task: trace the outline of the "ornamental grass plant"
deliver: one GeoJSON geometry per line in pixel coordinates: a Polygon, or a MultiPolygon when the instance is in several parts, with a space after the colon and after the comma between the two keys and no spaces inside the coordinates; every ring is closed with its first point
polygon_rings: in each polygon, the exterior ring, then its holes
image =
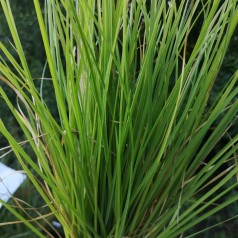
{"type": "MultiPolygon", "coordinates": [[[[9,204],[1,201],[8,210],[40,237],[46,237],[39,222],[52,213],[62,225],[66,238],[120,238],[125,237],[165,238],[182,237],[185,232],[238,199],[238,194],[232,193],[237,187],[238,165],[237,167],[238,133],[232,133],[230,140],[211,157],[211,152],[222,137],[228,134],[237,116],[238,108],[238,69],[211,103],[208,102],[230,40],[238,22],[238,0],[232,0],[185,0],[177,1],[153,0],[149,1],[141,0],[46,0],[43,12],[39,0],[34,0],[35,10],[37,16],[46,55],[46,70],[42,72],[40,89],[38,85],[39,79],[33,78],[29,69],[8,0],[0,0],[12,37],[12,46],[19,59],[14,58],[7,47],[0,43],[0,80],[15,92],[18,106],[13,105],[7,94],[0,88],[1,100],[5,101],[18,123],[27,140],[23,143],[14,139],[0,119],[0,131],[9,142],[10,148],[50,210],[50,214],[40,214],[36,217],[21,214],[9,204]],[[43,89],[46,82],[52,84],[53,88],[50,96],[55,98],[58,117],[53,116],[46,102],[43,89]],[[196,33],[198,38],[192,48],[190,42],[191,36],[196,33]],[[24,149],[26,142],[33,152],[24,149]],[[232,194],[226,201],[221,199],[228,194],[232,194]],[[49,71],[49,76],[44,72],[49,71]]],[[[24,209],[25,204],[18,200],[18,206],[24,209]]]]}

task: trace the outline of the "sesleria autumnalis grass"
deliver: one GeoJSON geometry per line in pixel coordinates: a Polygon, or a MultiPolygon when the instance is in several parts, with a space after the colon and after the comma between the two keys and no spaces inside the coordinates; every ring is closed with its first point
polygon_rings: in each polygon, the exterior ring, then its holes
{"type": "MultiPolygon", "coordinates": [[[[210,1],[172,1],[156,0],[149,1],[139,0],[117,0],[113,1],[101,0],[46,0],[43,18],[39,0],[34,0],[35,8],[47,58],[47,64],[54,89],[51,96],[56,98],[59,119],[53,118],[41,92],[37,87],[28,67],[8,0],[0,0],[13,38],[12,44],[18,54],[19,60],[14,59],[5,46],[0,42],[1,53],[8,59],[9,65],[1,57],[0,68],[0,79],[15,91],[20,107],[14,107],[1,87],[0,94],[10,108],[34,153],[33,157],[26,153],[23,146],[8,132],[2,121],[0,121],[0,131],[7,139],[23,168],[51,211],[61,223],[67,238],[90,237],[152,237],[171,238],[180,236],[189,229],[238,199],[238,195],[234,195],[230,199],[216,206],[212,205],[238,186],[236,182],[219,192],[221,188],[237,175],[236,153],[238,149],[238,135],[234,136],[218,153],[207,161],[207,156],[233,123],[238,111],[237,89],[238,70],[229,80],[212,105],[208,106],[209,97],[230,40],[238,22],[238,0],[210,1]],[[191,52],[187,52],[190,37],[198,19],[202,19],[203,23],[199,30],[197,41],[191,52]],[[226,169],[218,175],[214,175],[221,165],[226,165],[226,169]],[[193,199],[198,192],[202,195],[197,199],[193,199]],[[215,125],[215,129],[209,134],[210,128],[215,125]]],[[[40,237],[45,237],[35,226],[34,221],[22,217],[8,204],[3,204],[40,237]]]]}

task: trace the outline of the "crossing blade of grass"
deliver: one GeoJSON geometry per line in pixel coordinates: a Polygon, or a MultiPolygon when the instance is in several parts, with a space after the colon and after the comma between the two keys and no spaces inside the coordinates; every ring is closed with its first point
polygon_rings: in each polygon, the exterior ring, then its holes
{"type": "MultiPolygon", "coordinates": [[[[30,72],[24,53],[11,10],[9,0],[0,0],[13,40],[12,45],[16,49],[19,60],[15,59],[4,45],[0,43],[1,56],[0,61],[0,80],[11,88],[17,96],[18,104],[16,108],[1,87],[0,94],[17,121],[31,149],[29,154],[21,142],[15,140],[0,120],[0,131],[7,139],[18,160],[51,211],[61,223],[67,238],[89,237],[155,237],[170,238],[179,236],[194,226],[238,199],[235,194],[214,208],[213,203],[223,198],[236,188],[236,183],[230,185],[237,174],[237,165],[234,158],[238,149],[237,135],[231,137],[229,142],[220,148],[213,157],[207,157],[235,121],[238,111],[238,70],[229,80],[213,102],[209,104],[210,96],[231,38],[238,23],[238,0],[210,1],[189,0],[176,1],[154,0],[150,1],[138,0],[127,1],[123,0],[108,1],[104,0],[47,0],[43,12],[39,0],[33,0],[46,55],[46,65],[42,72],[48,67],[53,88],[52,97],[55,97],[59,118],[53,117],[42,92],[37,86],[30,72]],[[191,37],[194,31],[198,31],[198,36],[191,51],[191,37]],[[227,166],[217,175],[218,171],[223,164],[227,166]]],[[[40,237],[44,236],[27,219],[21,216],[9,204],[3,204],[40,237]]]]}

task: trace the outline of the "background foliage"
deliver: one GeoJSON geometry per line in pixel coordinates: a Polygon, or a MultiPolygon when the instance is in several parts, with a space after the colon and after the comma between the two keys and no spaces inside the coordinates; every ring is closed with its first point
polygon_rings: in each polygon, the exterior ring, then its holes
{"type": "MultiPolygon", "coordinates": [[[[32,75],[37,78],[41,77],[45,62],[45,53],[43,49],[43,45],[34,8],[33,0],[23,0],[19,1],[11,0],[12,10],[15,18],[26,57],[29,64],[32,75]]],[[[27,180],[15,194],[19,199],[23,199],[27,203],[32,205],[32,207],[38,207],[42,211],[46,210],[43,201],[29,180],[27,180]]],[[[4,101],[0,97],[0,117],[4,122],[9,130],[19,142],[25,139],[20,129],[18,124],[4,101]]],[[[0,227],[1,235],[2,238],[16,237],[31,238],[38,237],[22,223],[13,223],[13,224],[0,227]]],[[[17,55],[12,47],[10,43],[11,37],[6,20],[1,8],[0,9],[0,41],[7,45],[13,54],[15,54],[17,60],[17,55]]],[[[0,162],[4,163],[13,168],[17,169],[21,169],[21,167],[13,154],[10,154],[1,158],[0,162]]],[[[0,211],[0,222],[13,222],[17,219],[3,207],[0,211]]],[[[52,103],[52,110],[55,110],[53,99],[50,95],[51,91],[50,85],[45,84],[44,91],[48,96],[47,99],[49,103],[52,103]]],[[[0,84],[10,97],[13,103],[16,103],[16,97],[14,93],[0,81],[0,84]]],[[[8,143],[0,132],[0,148],[5,147],[8,143]]],[[[0,155],[4,154],[4,151],[0,151],[0,155]]],[[[41,1],[42,7],[44,4],[44,0],[41,1]]],[[[13,204],[13,201],[8,201],[13,204]]]]}

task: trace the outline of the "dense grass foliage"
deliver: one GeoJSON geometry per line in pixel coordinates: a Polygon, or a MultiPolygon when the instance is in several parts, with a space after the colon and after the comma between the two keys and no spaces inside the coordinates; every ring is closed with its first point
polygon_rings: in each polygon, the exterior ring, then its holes
{"type": "MultiPolygon", "coordinates": [[[[0,62],[0,79],[14,91],[18,99],[18,103],[15,107],[1,87],[0,93],[20,125],[34,156],[27,153],[22,143],[16,140],[0,120],[0,131],[6,138],[25,171],[53,214],[57,217],[63,226],[66,237],[76,238],[81,237],[156,237],[169,238],[178,237],[189,229],[238,199],[238,195],[230,193],[237,187],[236,177],[238,170],[236,158],[238,134],[229,136],[229,140],[214,154],[210,153],[222,137],[228,133],[234,122],[238,112],[237,87],[238,73],[237,69],[224,87],[220,90],[212,104],[208,103],[214,85],[231,38],[238,22],[238,0],[210,1],[175,1],[153,0],[149,2],[142,0],[123,1],[91,0],[49,0],[45,2],[45,15],[42,14],[39,0],[34,0],[34,3],[49,68],[50,78],[43,76],[39,87],[29,68],[15,24],[9,0],[0,0],[13,39],[12,43],[19,60],[15,60],[10,51],[4,44],[0,43],[0,51],[5,55],[0,62]],[[55,97],[59,120],[53,116],[44,98],[43,88],[47,80],[53,84],[52,97],[55,97]],[[193,47],[188,48],[192,33],[196,26],[198,37],[193,47]],[[221,200],[229,194],[229,199],[221,200]],[[197,26],[197,18],[201,23],[197,26]]],[[[42,227],[38,222],[39,218],[46,218],[43,214],[38,218],[24,217],[8,204],[4,203],[5,207],[13,213],[40,237],[45,237],[41,231],[42,227]]]]}

